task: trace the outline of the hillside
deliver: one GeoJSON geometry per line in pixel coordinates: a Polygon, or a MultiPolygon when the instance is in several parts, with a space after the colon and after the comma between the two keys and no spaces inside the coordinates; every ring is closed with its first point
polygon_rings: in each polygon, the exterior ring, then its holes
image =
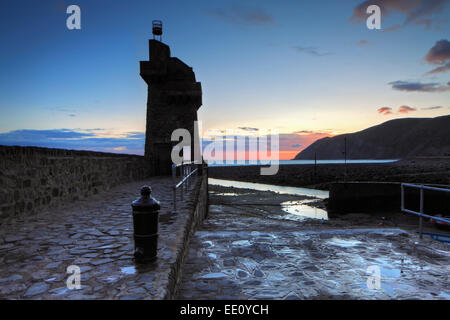
{"type": "Polygon", "coordinates": [[[450,115],[431,118],[414,118],[394,119],[358,132],[323,138],[318,140],[296,155],[295,159],[314,159],[314,154],[317,153],[317,159],[343,159],[344,141],[345,136],[347,140],[347,159],[397,159],[418,156],[446,156],[450,155],[450,115]]]}

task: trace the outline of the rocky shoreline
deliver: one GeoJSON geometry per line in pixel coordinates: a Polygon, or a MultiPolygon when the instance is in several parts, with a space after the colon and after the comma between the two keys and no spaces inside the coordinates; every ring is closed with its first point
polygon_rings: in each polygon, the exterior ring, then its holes
{"type": "Polygon", "coordinates": [[[209,177],[219,179],[234,180],[279,185],[285,186],[306,187],[328,190],[330,183],[338,181],[369,181],[392,182],[424,183],[431,184],[450,185],[450,157],[432,157],[426,158],[418,158],[404,159],[393,163],[363,164],[318,164],[316,169],[314,165],[280,165],[277,175],[268,175],[264,176],[260,174],[260,166],[239,166],[217,167],[209,167],[209,177]]]}

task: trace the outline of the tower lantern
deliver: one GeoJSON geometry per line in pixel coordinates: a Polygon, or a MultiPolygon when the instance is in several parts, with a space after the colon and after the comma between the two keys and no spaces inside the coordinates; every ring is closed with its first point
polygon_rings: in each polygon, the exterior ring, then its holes
{"type": "Polygon", "coordinates": [[[162,21],[158,20],[153,20],[152,23],[152,27],[153,39],[157,38],[159,35],[159,41],[162,41],[162,21]]]}

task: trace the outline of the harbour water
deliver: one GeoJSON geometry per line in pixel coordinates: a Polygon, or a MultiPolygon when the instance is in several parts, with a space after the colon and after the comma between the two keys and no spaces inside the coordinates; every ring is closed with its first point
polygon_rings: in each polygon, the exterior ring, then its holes
{"type": "MultiPolygon", "coordinates": [[[[375,164],[390,163],[398,161],[398,159],[382,159],[380,160],[368,159],[348,160],[340,159],[335,160],[317,160],[317,165],[324,164],[375,164]]],[[[208,161],[208,166],[212,167],[235,166],[265,165],[269,165],[271,163],[268,161],[256,160],[252,161],[246,160],[233,160],[235,161],[228,162],[224,161],[219,163],[212,161],[208,161]]],[[[280,165],[310,165],[315,163],[315,160],[279,160],[278,163],[280,165]]]]}
{"type": "Polygon", "coordinates": [[[231,187],[245,189],[251,189],[261,191],[271,191],[276,192],[282,194],[286,194],[304,196],[313,197],[317,198],[322,199],[328,198],[330,192],[323,190],[311,189],[307,188],[295,187],[282,186],[265,184],[246,182],[229,180],[225,180],[212,178],[208,178],[208,183],[213,185],[217,185],[225,187],[231,187]]]}
{"type": "MultiPolygon", "coordinates": [[[[291,195],[312,197],[318,200],[328,198],[329,193],[328,191],[305,188],[289,187],[265,184],[226,180],[209,178],[207,182],[211,185],[216,185],[224,187],[232,187],[240,189],[249,189],[259,191],[270,191],[282,194],[291,195]]],[[[298,221],[305,219],[311,219],[328,220],[328,215],[326,211],[311,204],[312,199],[305,200],[285,201],[280,203],[282,209],[286,214],[282,215],[281,219],[294,220],[298,221]]],[[[225,193],[214,193],[215,195],[228,196],[239,196],[246,195],[230,192],[225,193]]]]}

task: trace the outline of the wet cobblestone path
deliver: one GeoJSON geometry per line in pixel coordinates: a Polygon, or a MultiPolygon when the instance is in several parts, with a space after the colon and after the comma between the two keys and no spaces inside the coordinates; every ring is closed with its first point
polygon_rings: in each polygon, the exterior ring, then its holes
{"type": "Polygon", "coordinates": [[[364,228],[346,229],[325,221],[303,220],[291,221],[283,218],[280,202],[298,199],[266,192],[210,186],[210,208],[208,218],[197,231],[190,244],[190,251],[184,268],[182,281],[178,296],[179,299],[450,299],[449,273],[450,269],[450,253],[448,246],[426,239],[419,241],[417,235],[394,228],[364,228]],[[380,272],[380,289],[368,289],[369,266],[375,266],[380,272]]]}
{"type": "Polygon", "coordinates": [[[176,216],[171,215],[172,205],[172,178],[155,178],[145,181],[129,183],[85,200],[79,200],[67,206],[51,209],[33,216],[9,219],[0,226],[0,299],[160,299],[164,297],[167,280],[168,270],[176,252],[177,221],[182,220],[183,209],[192,204],[188,200],[178,204],[180,214],[176,216]],[[158,249],[158,261],[143,267],[134,264],[133,257],[134,248],[131,204],[139,195],[140,186],[147,184],[152,186],[152,195],[161,202],[158,249]],[[81,269],[81,289],[69,290],[65,284],[69,276],[66,268],[71,265],[78,265],[81,269]]]}

